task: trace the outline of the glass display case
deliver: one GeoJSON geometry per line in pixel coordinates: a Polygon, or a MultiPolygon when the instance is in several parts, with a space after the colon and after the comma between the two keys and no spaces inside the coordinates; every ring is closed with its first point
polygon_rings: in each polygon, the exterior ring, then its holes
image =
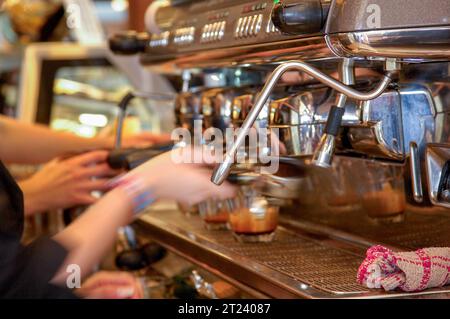
{"type": "MultiPolygon", "coordinates": [[[[118,105],[120,101],[133,87],[125,74],[110,62],[107,49],[102,46],[85,46],[77,44],[63,43],[32,44],[27,48],[22,69],[21,83],[19,91],[19,108],[18,116],[22,121],[34,123],[48,124],[52,129],[68,131],[83,137],[92,137],[102,134],[112,134],[118,111],[118,105]]],[[[172,118],[174,101],[170,100],[165,101],[148,99],[136,98],[130,104],[125,125],[124,134],[135,133],[145,130],[157,133],[163,131],[169,131],[174,123],[172,118]]],[[[149,92],[156,89],[149,87],[149,92]]]]}
{"type": "MultiPolygon", "coordinates": [[[[111,134],[114,130],[118,111],[117,106],[121,99],[131,88],[127,79],[114,67],[106,65],[104,66],[65,66],[58,69],[55,75],[53,91],[53,99],[50,109],[49,125],[53,130],[67,131],[83,137],[93,137],[99,135],[111,134]]],[[[132,102],[125,124],[124,134],[138,133],[144,130],[157,132],[160,130],[158,117],[150,101],[137,99],[132,102]]]]}

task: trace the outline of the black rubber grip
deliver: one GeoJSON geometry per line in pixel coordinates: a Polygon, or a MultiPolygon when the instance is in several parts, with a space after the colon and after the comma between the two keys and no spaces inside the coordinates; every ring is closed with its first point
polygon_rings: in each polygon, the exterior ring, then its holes
{"type": "Polygon", "coordinates": [[[338,135],[342,120],[343,116],[345,112],[345,109],[336,106],[332,106],[329,114],[325,129],[325,133],[335,136],[337,136],[338,135]]]}
{"type": "Polygon", "coordinates": [[[116,169],[123,169],[130,170],[142,164],[150,159],[170,150],[173,149],[174,145],[172,142],[161,144],[156,144],[146,148],[138,148],[120,149],[111,151],[107,158],[107,162],[111,168],[116,169]]]}
{"type": "Polygon", "coordinates": [[[111,51],[115,54],[120,55],[132,55],[144,52],[147,44],[150,39],[147,35],[139,34],[133,31],[127,31],[122,33],[116,34],[109,39],[109,47],[111,51]]]}
{"type": "Polygon", "coordinates": [[[128,92],[121,100],[118,105],[119,107],[122,111],[126,111],[129,104],[135,97],[133,93],[132,92],[128,92]]]}
{"type": "Polygon", "coordinates": [[[131,148],[129,149],[122,149],[114,150],[110,152],[107,158],[107,162],[110,167],[114,169],[122,169],[127,167],[127,160],[128,156],[135,152],[137,152],[141,150],[137,148],[131,148]]]}

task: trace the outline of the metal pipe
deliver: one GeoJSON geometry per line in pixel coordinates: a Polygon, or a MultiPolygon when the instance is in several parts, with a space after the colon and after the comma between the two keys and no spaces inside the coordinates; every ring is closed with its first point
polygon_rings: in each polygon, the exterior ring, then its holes
{"type": "Polygon", "coordinates": [[[175,99],[176,95],[169,93],[160,93],[150,92],[134,91],[130,91],[125,95],[119,103],[119,111],[117,119],[117,128],[115,138],[114,149],[121,149],[122,134],[124,122],[127,115],[127,111],[129,103],[135,98],[150,99],[161,101],[169,101],[175,99]]]}
{"type": "Polygon", "coordinates": [[[223,161],[214,171],[211,180],[214,184],[220,185],[227,177],[233,163],[236,152],[243,142],[251,127],[254,123],[279,79],[285,72],[293,70],[305,72],[319,81],[352,99],[365,101],[374,99],[383,93],[391,81],[392,72],[387,72],[384,76],[378,87],[371,91],[366,93],[360,92],[338,81],[310,65],[300,61],[288,61],[278,66],[272,73],[261,91],[256,98],[255,103],[245,120],[236,138],[235,142],[230,149],[225,155],[223,161]]]}
{"type": "Polygon", "coordinates": [[[351,85],[355,84],[355,77],[354,60],[352,59],[347,58],[343,58],[340,63],[339,66],[339,78],[342,82],[342,83],[347,85],[351,85]]]}

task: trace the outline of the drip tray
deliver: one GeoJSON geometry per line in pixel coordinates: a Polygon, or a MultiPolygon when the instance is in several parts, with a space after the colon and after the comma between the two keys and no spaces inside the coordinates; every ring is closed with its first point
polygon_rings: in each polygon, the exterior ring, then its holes
{"type": "Polygon", "coordinates": [[[152,210],[142,216],[136,223],[136,229],[141,236],[149,237],[172,250],[215,273],[239,282],[270,297],[285,298],[299,297],[310,298],[357,298],[408,297],[444,293],[450,298],[450,289],[437,289],[415,294],[387,293],[381,290],[370,290],[356,283],[357,270],[364,257],[366,248],[320,235],[309,233],[299,230],[293,231],[278,226],[275,240],[270,243],[238,243],[229,231],[210,231],[205,229],[199,216],[187,216],[176,210],[152,210]]]}

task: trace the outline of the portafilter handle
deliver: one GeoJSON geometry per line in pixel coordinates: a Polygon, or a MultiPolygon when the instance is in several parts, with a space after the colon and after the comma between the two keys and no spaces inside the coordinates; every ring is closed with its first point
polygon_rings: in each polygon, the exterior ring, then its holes
{"type": "Polygon", "coordinates": [[[211,178],[212,183],[219,185],[222,184],[228,175],[234,162],[234,159],[238,149],[244,141],[245,137],[254,123],[278,81],[285,72],[293,70],[304,72],[308,74],[322,83],[332,88],[350,98],[362,101],[371,100],[381,95],[391,82],[392,72],[387,72],[377,87],[371,91],[366,93],[360,92],[320,71],[316,68],[302,61],[288,61],[280,65],[272,72],[263,88],[257,96],[254,105],[245,120],[236,138],[235,142],[230,149],[225,155],[221,164],[216,167],[211,178]]]}

